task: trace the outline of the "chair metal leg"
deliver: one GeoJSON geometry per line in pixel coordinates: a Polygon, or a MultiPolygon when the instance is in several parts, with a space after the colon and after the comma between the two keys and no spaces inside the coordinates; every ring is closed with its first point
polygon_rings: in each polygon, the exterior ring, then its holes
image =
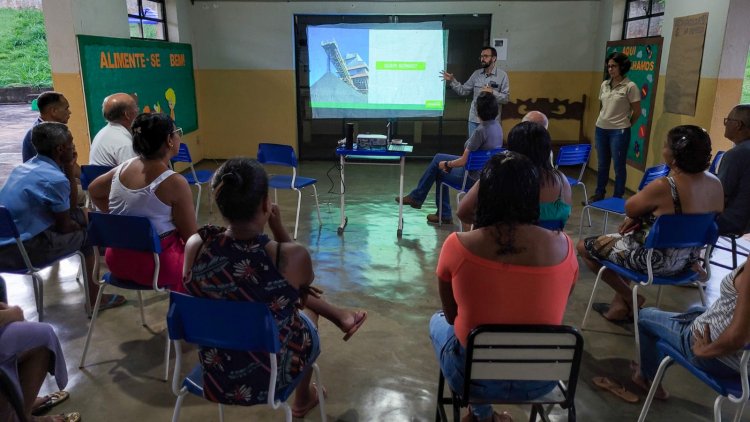
{"type": "Polygon", "coordinates": [[[602,233],[607,233],[607,228],[608,218],[609,212],[605,211],[604,214],[603,222],[604,222],[603,226],[603,230],[602,233]]]}
{"type": "Polygon", "coordinates": [[[585,324],[587,320],[590,311],[592,307],[596,289],[601,278],[603,271],[607,268],[602,267],[597,274],[590,298],[585,312],[584,317],[581,323],[581,330],[585,330],[585,324]]]}
{"type": "Polygon", "coordinates": [[[659,308],[660,308],[660,304],[662,293],[662,285],[659,285],[657,290],[656,307],[659,308]]]}
{"type": "MultiPolygon", "coordinates": [[[[587,190],[585,184],[581,183],[580,184],[581,188],[582,187],[584,195],[584,200],[588,206],[588,197],[587,190]]],[[[588,227],[591,227],[592,225],[589,208],[585,208],[588,218],[588,227]]],[[[583,217],[583,212],[584,210],[582,208],[582,215],[583,217]]]]}
{"type": "Polygon", "coordinates": [[[296,214],[295,223],[294,234],[293,239],[296,240],[297,238],[299,220],[301,205],[301,191],[297,189],[293,189],[297,192],[298,196],[298,200],[296,214]]]}
{"type": "Polygon", "coordinates": [[[36,273],[32,273],[32,284],[34,289],[35,299],[36,306],[38,315],[38,321],[41,322],[44,320],[43,297],[43,282],[40,276],[36,273]]]}
{"type": "Polygon", "coordinates": [[[319,366],[315,362],[313,365],[314,374],[316,379],[316,387],[317,393],[319,400],[319,405],[321,416],[321,422],[327,422],[327,417],[325,411],[325,399],[323,389],[323,385],[321,379],[319,366]]]}
{"type": "Polygon", "coordinates": [[[530,414],[529,418],[529,422],[536,422],[537,420],[537,414],[538,410],[536,405],[532,405],[530,414]]]}
{"type": "Polygon", "coordinates": [[[638,422],[644,422],[657,389],[661,382],[663,378],[665,372],[667,368],[672,362],[672,357],[666,356],[662,361],[659,366],[655,377],[650,388],[643,407],[639,417],[638,422]]]}
{"type": "Polygon", "coordinates": [[[140,290],[136,292],[138,297],[139,303],[139,307],[140,311],[141,321],[143,327],[147,327],[146,321],[145,320],[144,305],[142,293],[140,290]]]}
{"type": "Polygon", "coordinates": [[[699,281],[696,281],[696,283],[700,299],[703,306],[705,307],[707,303],[707,301],[705,293],[705,284],[699,281]]]}
{"type": "MultiPolygon", "coordinates": [[[[92,311],[91,306],[89,299],[90,285],[91,281],[89,278],[86,268],[86,259],[83,253],[79,251],[77,254],[79,258],[80,264],[80,274],[82,274],[82,283],[84,288],[85,302],[85,310],[88,316],[90,316],[92,311]]],[[[96,272],[93,276],[97,276],[96,272]]],[[[96,267],[96,261],[95,263],[95,269],[96,267]]]]}
{"type": "Polygon", "coordinates": [[[166,330],[165,333],[166,338],[165,353],[165,357],[164,368],[165,372],[164,374],[164,378],[163,378],[165,382],[169,380],[170,359],[171,343],[168,332],[166,330]]]}
{"type": "Polygon", "coordinates": [[[183,402],[185,398],[188,393],[186,388],[183,387],[180,391],[179,395],[177,397],[174,410],[173,413],[172,422],[178,422],[180,414],[181,407],[183,402]]]}
{"type": "Polygon", "coordinates": [[[319,222],[319,225],[323,226],[322,225],[322,220],[321,218],[319,205],[318,196],[317,190],[315,185],[313,183],[312,187],[314,191],[314,195],[316,206],[317,214],[319,222]]]}
{"type": "Polygon", "coordinates": [[[281,404],[283,408],[285,413],[285,422],[292,422],[292,413],[291,408],[288,403],[285,402],[281,404]]]}
{"type": "Polygon", "coordinates": [[[196,182],[197,190],[197,195],[195,212],[196,218],[196,224],[198,221],[198,217],[200,208],[200,204],[202,192],[202,188],[200,184],[196,182]]]}
{"type": "Polygon", "coordinates": [[[726,397],[719,395],[716,399],[714,403],[714,422],[721,422],[722,418],[721,413],[721,408],[723,401],[726,397]]]}
{"type": "Polygon", "coordinates": [[[438,184],[438,214],[437,212],[438,218],[438,225],[442,227],[442,205],[443,187],[442,183],[436,180],[435,184],[438,184]]]}
{"type": "Polygon", "coordinates": [[[444,406],[444,399],[443,401],[444,392],[445,380],[441,370],[439,372],[438,392],[437,394],[436,413],[435,422],[447,422],[447,418],[445,414],[444,406]]]}
{"type": "Polygon", "coordinates": [[[85,367],[85,361],[90,342],[94,327],[98,314],[101,302],[102,297],[105,289],[106,284],[100,285],[100,287],[95,304],[92,315],[86,339],[84,344],[84,348],[79,366],[79,368],[85,367]]]}
{"type": "Polygon", "coordinates": [[[219,422],[224,422],[224,406],[220,403],[218,404],[219,418],[219,422]]]}
{"type": "Polygon", "coordinates": [[[733,422],[740,422],[745,406],[747,402],[743,401],[742,403],[737,404],[737,408],[735,412],[735,415],[733,419],[733,422]]]}
{"type": "Polygon", "coordinates": [[[451,390],[452,401],[452,405],[454,422],[460,422],[460,408],[459,401],[454,392],[452,391],[451,390]]]}
{"type": "Polygon", "coordinates": [[[639,367],[641,363],[640,358],[640,345],[639,330],[638,319],[639,311],[637,299],[637,293],[639,284],[635,284],[632,290],[632,299],[633,321],[634,326],[635,346],[635,361],[639,367]]]}

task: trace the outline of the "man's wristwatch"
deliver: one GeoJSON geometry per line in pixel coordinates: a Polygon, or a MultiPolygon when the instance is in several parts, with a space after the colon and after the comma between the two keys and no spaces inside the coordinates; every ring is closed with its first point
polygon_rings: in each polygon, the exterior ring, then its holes
{"type": "Polygon", "coordinates": [[[449,161],[445,160],[447,161],[444,161],[444,164],[446,169],[450,169],[451,167],[449,165],[449,161]]]}

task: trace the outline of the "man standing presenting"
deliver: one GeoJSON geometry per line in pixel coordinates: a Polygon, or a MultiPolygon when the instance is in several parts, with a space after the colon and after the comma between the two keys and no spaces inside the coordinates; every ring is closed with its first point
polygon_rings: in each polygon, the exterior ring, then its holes
{"type": "MultiPolygon", "coordinates": [[[[93,306],[100,286],[93,279],[94,258],[92,248],[86,244],[87,215],[83,209],[76,207],[78,191],[74,188],[77,154],[71,133],[65,124],[53,122],[43,122],[32,128],[32,138],[37,155],[14,169],[0,192],[0,203],[7,208],[13,218],[32,265],[39,266],[81,250],[84,254],[86,270],[89,281],[89,303],[93,306]]],[[[0,238],[0,266],[4,268],[24,268],[25,264],[13,238],[0,238]]],[[[105,295],[102,303],[108,308],[125,304],[125,299],[118,295],[105,295]]]]}
{"type": "MultiPolygon", "coordinates": [[[[487,46],[481,50],[480,60],[481,68],[472,73],[466,83],[462,84],[455,79],[454,75],[445,71],[441,71],[441,76],[444,81],[448,82],[450,86],[458,95],[465,96],[472,93],[473,97],[468,120],[468,134],[470,137],[474,130],[479,126],[480,122],[476,112],[476,102],[477,98],[481,92],[488,92],[493,94],[497,101],[498,105],[508,103],[509,99],[509,85],[507,73],[497,68],[497,52],[495,48],[487,46]]],[[[499,112],[497,119],[499,123],[501,117],[499,112]]]]}
{"type": "Polygon", "coordinates": [[[36,155],[36,150],[31,141],[32,128],[43,122],[54,122],[66,124],[71,114],[68,101],[61,93],[53,91],[48,91],[41,93],[37,99],[37,105],[40,115],[34,123],[32,127],[27,132],[22,143],[22,161],[26,162],[36,155]]]}
{"type": "Polygon", "coordinates": [[[135,100],[131,95],[123,93],[116,93],[105,98],[102,107],[102,115],[109,123],[99,131],[93,140],[90,153],[89,164],[114,167],[136,156],[133,147],[133,139],[130,129],[134,120],[139,113],[138,107],[135,100]]]}
{"type": "Polygon", "coordinates": [[[741,235],[750,231],[750,173],[748,169],[750,165],[750,104],[736,105],[724,120],[725,131],[724,136],[735,144],[733,148],[726,152],[721,161],[718,172],[718,176],[724,189],[725,205],[723,213],[717,218],[717,222],[720,234],[736,234],[741,235]]]}

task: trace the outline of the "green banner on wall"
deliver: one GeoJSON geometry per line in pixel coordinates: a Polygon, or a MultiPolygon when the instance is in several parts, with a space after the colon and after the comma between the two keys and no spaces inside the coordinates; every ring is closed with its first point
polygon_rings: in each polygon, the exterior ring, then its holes
{"type": "Polygon", "coordinates": [[[130,93],[137,97],[139,108],[142,112],[162,112],[170,115],[175,120],[177,127],[182,127],[185,133],[194,131],[198,128],[193,67],[192,49],[190,44],[77,35],[89,129],[92,139],[106,123],[102,115],[101,107],[104,98],[112,93],[121,92],[130,93]]]}
{"type": "Polygon", "coordinates": [[[631,138],[627,156],[628,164],[641,170],[645,169],[648,150],[655,97],[657,86],[663,37],[650,37],[608,42],[605,57],[614,52],[621,52],[627,55],[631,63],[631,68],[626,76],[641,90],[641,114],[631,129],[631,138]]]}

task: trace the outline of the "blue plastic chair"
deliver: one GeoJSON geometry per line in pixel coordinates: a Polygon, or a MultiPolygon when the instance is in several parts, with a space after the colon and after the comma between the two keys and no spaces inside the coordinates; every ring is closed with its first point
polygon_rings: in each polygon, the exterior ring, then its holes
{"type": "Polygon", "coordinates": [[[736,378],[730,379],[722,379],[713,376],[696,367],[677,350],[662,340],[657,342],[657,347],[661,353],[665,355],[657,371],[639,417],[638,422],[644,422],[656,391],[661,382],[667,368],[675,362],[682,366],[716,392],[718,395],[714,402],[714,422],[721,422],[721,407],[725,398],[737,405],[733,422],[739,422],[750,395],[747,366],[750,358],[750,345],[745,346],[740,362],[740,372],[736,378]]]}
{"type": "MultiPolygon", "coordinates": [[[[95,324],[97,319],[102,297],[107,286],[137,291],[139,302],[142,327],[147,327],[145,319],[142,291],[147,290],[152,290],[165,293],[166,289],[157,286],[160,265],[159,256],[161,245],[159,236],[147,217],[106,214],[95,212],[89,212],[88,240],[94,248],[97,266],[97,275],[100,263],[99,248],[103,247],[125,249],[152,253],[154,260],[153,284],[148,286],[114,276],[110,272],[106,273],[98,283],[100,288],[97,296],[80,363],[79,368],[84,368],[87,354],[95,324]]],[[[169,367],[170,341],[167,337],[165,351],[165,365],[164,380],[168,379],[169,367]]]]}
{"type": "MultiPolygon", "coordinates": [[[[582,208],[579,232],[579,239],[582,237],[584,212],[588,213],[590,219],[590,209],[598,210],[604,212],[603,234],[606,230],[609,213],[625,216],[625,204],[626,200],[623,198],[610,197],[587,205],[582,208]]],[[[649,168],[645,171],[637,191],[641,191],[644,187],[654,180],[668,175],[671,169],[665,164],[661,164],[649,168]]]]}
{"type": "MultiPolygon", "coordinates": [[[[214,171],[208,170],[195,170],[188,146],[184,143],[181,143],[178,154],[171,159],[172,163],[179,162],[188,164],[189,168],[189,172],[185,174],[182,174],[190,185],[196,186],[198,191],[197,194],[195,212],[197,222],[200,207],[200,203],[202,191],[202,185],[210,183],[214,173],[214,171]]],[[[209,197],[210,211],[212,213],[212,202],[209,197]]]]}
{"type": "MultiPolygon", "coordinates": [[[[496,149],[484,150],[478,150],[469,152],[466,164],[464,166],[464,176],[461,184],[452,183],[451,181],[445,180],[441,182],[441,188],[439,191],[439,204],[438,217],[439,225],[442,225],[442,203],[443,187],[447,187],[458,191],[456,197],[457,208],[461,199],[472,186],[467,186],[469,176],[469,172],[481,170],[489,160],[493,156],[504,151],[504,148],[494,148],[496,149]]],[[[458,227],[463,227],[460,223],[458,227]]]]}
{"type": "Polygon", "coordinates": [[[711,163],[708,171],[716,176],[720,167],[721,161],[725,152],[726,151],[718,151],[714,157],[714,158],[711,163]]]}
{"type": "MultiPolygon", "coordinates": [[[[38,316],[38,321],[44,321],[43,294],[43,280],[40,274],[42,270],[62,260],[76,255],[79,259],[82,270],[78,273],[83,275],[83,282],[86,300],[86,309],[89,313],[88,291],[89,289],[88,277],[85,269],[85,257],[81,251],[77,251],[71,254],[46,262],[36,265],[32,264],[22,241],[14,220],[8,209],[0,205],[0,239],[4,239],[13,238],[18,248],[20,256],[25,266],[21,268],[0,268],[0,273],[7,273],[31,276],[35,295],[35,299],[38,316]]],[[[79,283],[81,279],[77,277],[79,283]]]]}
{"type": "MultiPolygon", "coordinates": [[[[188,392],[203,398],[203,374],[201,364],[197,364],[185,378],[181,377],[182,353],[180,340],[201,346],[269,354],[270,370],[267,405],[274,409],[283,408],[287,422],[292,422],[291,408],[286,401],[294,390],[290,389],[277,396],[277,354],[281,347],[277,325],[266,303],[221,300],[195,297],[179,293],[173,292],[170,295],[170,305],[167,320],[170,339],[174,341],[176,356],[172,385],[173,393],[177,396],[172,421],[178,421],[182,404],[188,392]]],[[[326,421],[324,398],[318,365],[313,363],[317,384],[317,390],[322,421],[326,421]]],[[[223,405],[219,402],[219,420],[223,421],[223,405]]]]}
{"type": "MultiPolygon", "coordinates": [[[[588,195],[586,187],[583,181],[584,173],[590,156],[591,148],[591,144],[578,144],[574,145],[569,145],[561,146],[554,164],[554,168],[573,166],[580,166],[580,170],[577,178],[566,176],[571,188],[579,186],[583,189],[584,201],[587,201],[588,195]]],[[[590,213],[588,217],[590,227],[591,225],[590,213]]]]}
{"type": "MultiPolygon", "coordinates": [[[[593,303],[595,292],[605,270],[609,269],[626,279],[633,281],[632,298],[633,319],[636,344],[636,360],[640,365],[640,357],[637,294],[640,286],[657,285],[661,286],[657,298],[657,306],[659,306],[662,285],[684,285],[697,283],[701,301],[705,306],[706,302],[703,284],[697,281],[699,274],[691,269],[687,269],[676,275],[667,277],[655,276],[652,267],[652,255],[654,249],[677,248],[706,248],[706,256],[710,256],[711,250],[718,237],[718,230],[715,220],[716,214],[712,213],[700,214],[661,215],[657,218],[644,243],[644,247],[648,249],[647,256],[647,273],[636,272],[607,260],[597,260],[602,266],[597,275],[581,326],[583,330],[593,303]]],[[[704,269],[710,274],[710,266],[704,261],[704,269]]]]}
{"type": "Polygon", "coordinates": [[[109,166],[95,165],[81,165],[81,175],[80,180],[82,189],[86,194],[86,207],[91,209],[91,200],[88,194],[88,187],[93,180],[102,175],[106,173],[113,168],[109,166]]]}
{"type": "Polygon", "coordinates": [[[265,165],[274,165],[288,167],[292,169],[292,175],[271,175],[269,178],[269,186],[274,189],[274,201],[278,204],[277,189],[284,189],[296,191],[298,197],[294,230],[293,237],[296,241],[298,230],[301,203],[301,190],[311,185],[313,189],[319,223],[322,227],[316,184],[317,180],[313,178],[302,177],[297,175],[298,163],[294,150],[291,146],[278,144],[266,143],[260,143],[258,147],[257,158],[259,162],[265,165]]]}

